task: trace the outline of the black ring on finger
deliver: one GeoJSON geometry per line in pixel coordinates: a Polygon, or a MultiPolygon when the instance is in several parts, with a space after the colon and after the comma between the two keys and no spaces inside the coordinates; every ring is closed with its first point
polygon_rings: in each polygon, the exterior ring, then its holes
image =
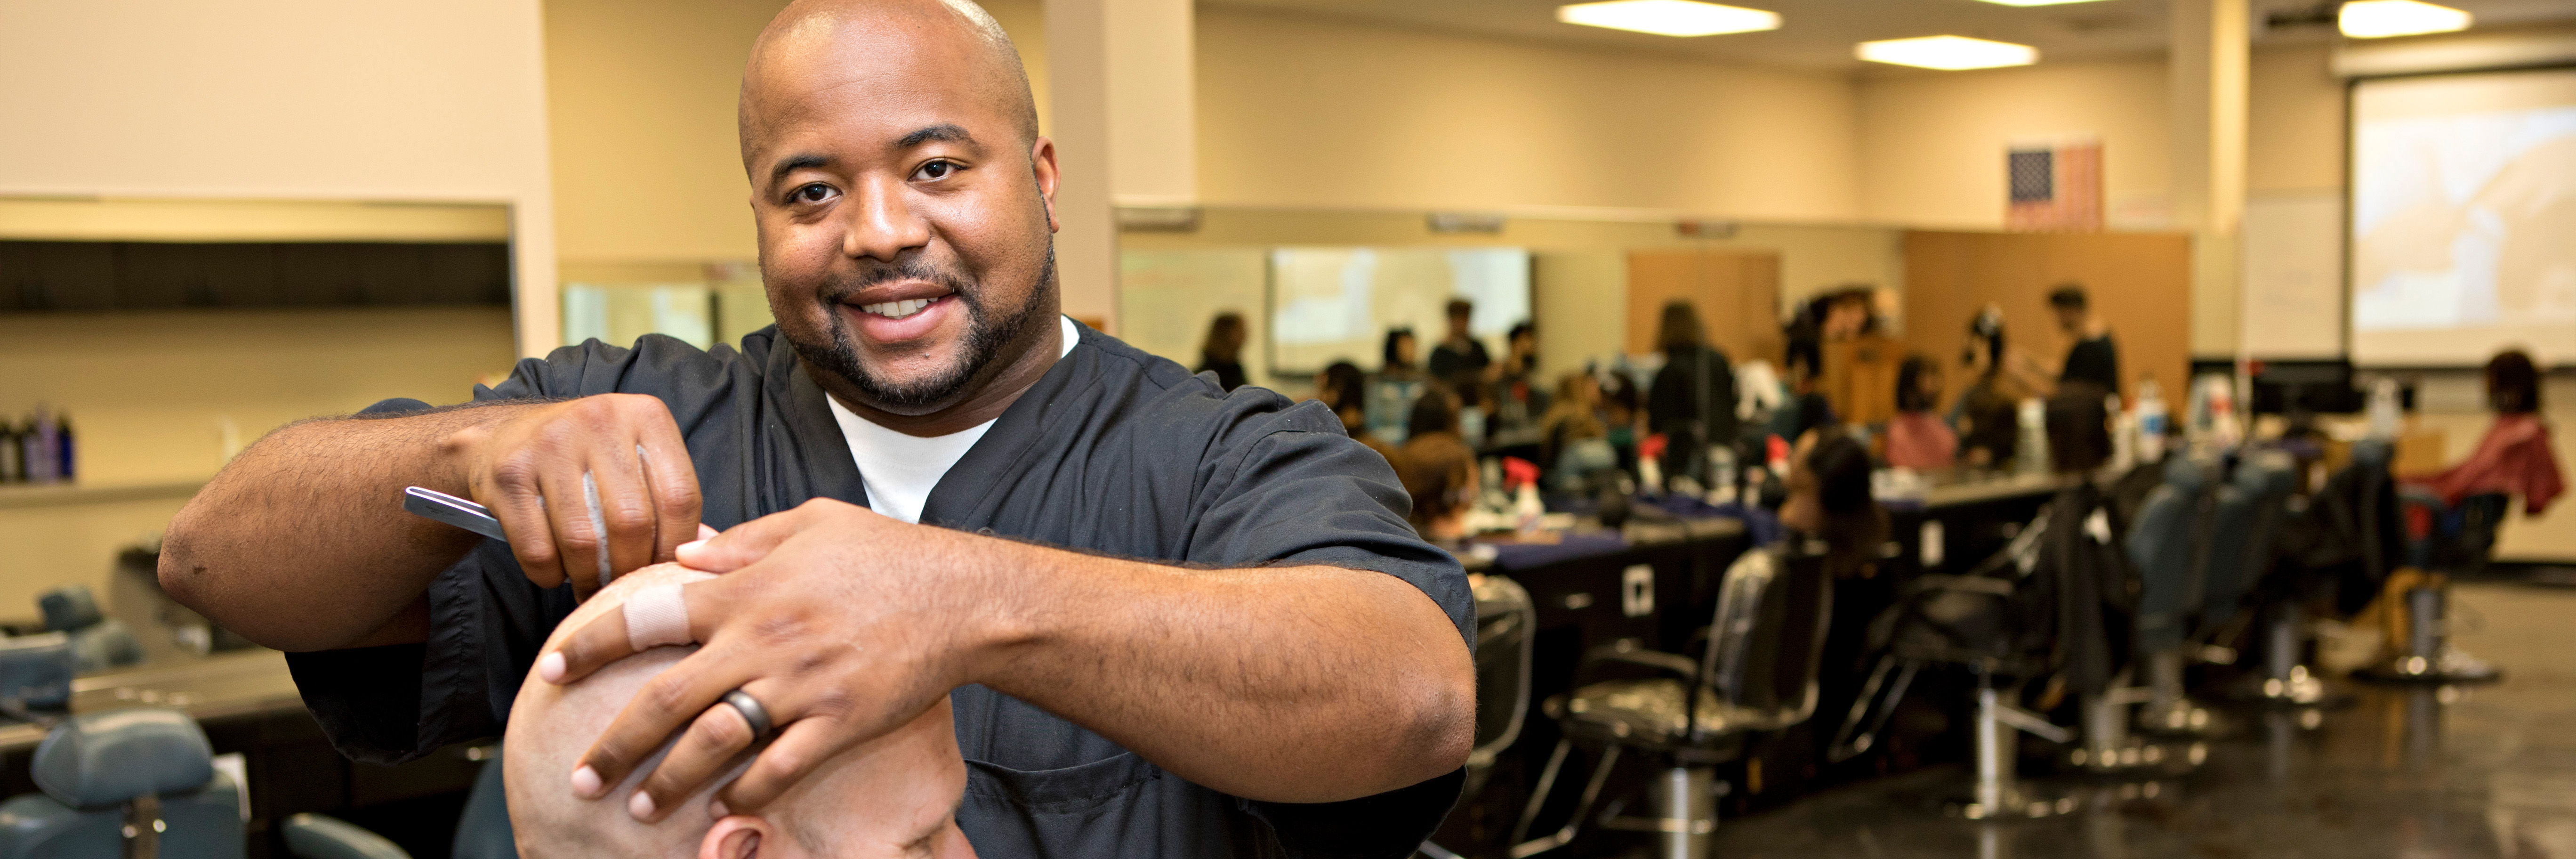
{"type": "Polygon", "coordinates": [[[732,707],[739,713],[751,729],[752,741],[755,745],[771,738],[775,727],[770,714],[761,703],[739,687],[726,693],[721,699],[723,703],[732,707]]]}

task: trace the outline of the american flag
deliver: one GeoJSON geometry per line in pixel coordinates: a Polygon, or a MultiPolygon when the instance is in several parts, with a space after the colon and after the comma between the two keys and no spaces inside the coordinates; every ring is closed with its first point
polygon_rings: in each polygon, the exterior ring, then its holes
{"type": "Polygon", "coordinates": [[[2011,147],[2007,154],[2008,206],[2004,226],[2013,231],[2081,232],[2100,231],[2104,223],[2104,206],[2102,190],[2102,146],[2097,140],[2078,143],[2011,147]]]}

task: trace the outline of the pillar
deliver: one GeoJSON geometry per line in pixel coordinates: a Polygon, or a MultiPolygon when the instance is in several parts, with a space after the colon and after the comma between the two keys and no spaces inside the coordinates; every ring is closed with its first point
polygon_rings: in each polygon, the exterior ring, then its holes
{"type": "Polygon", "coordinates": [[[2239,261],[2246,187],[2247,118],[2250,15],[2247,0],[2171,0],[2169,84],[2173,136],[2172,193],[2176,222],[2194,235],[2190,346],[2193,356],[2235,355],[2240,343],[2239,261]]]}
{"type": "Polygon", "coordinates": [[[1060,225],[1055,247],[1065,312],[1079,319],[1116,324],[1117,206],[1191,206],[1197,203],[1194,97],[1194,20],[1191,0],[1046,0],[1052,131],[1061,175],[1056,199],[1060,225]]]}

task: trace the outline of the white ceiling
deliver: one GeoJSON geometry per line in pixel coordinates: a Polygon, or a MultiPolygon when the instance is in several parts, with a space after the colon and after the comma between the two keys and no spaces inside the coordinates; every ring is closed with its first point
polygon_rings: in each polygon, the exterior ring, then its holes
{"type": "MultiPolygon", "coordinates": [[[[1204,6],[1304,12],[1464,33],[1508,37],[1626,51],[1655,51],[1744,64],[1820,70],[1886,68],[1853,59],[1853,45],[1858,41],[1949,34],[2028,44],[2042,51],[2042,62],[2148,55],[2162,52],[2167,39],[2167,0],[2098,0],[2040,7],[2010,7],[1972,0],[1714,0],[1779,12],[1785,23],[1776,31],[1688,38],[1676,38],[1564,24],[1553,19],[1558,0],[1198,0],[1204,6]]],[[[2479,26],[2576,19],[2576,0],[2442,0],[2475,13],[2479,26]]],[[[2331,26],[2309,26],[2266,32],[2262,22],[2271,12],[2313,9],[2316,0],[2253,0],[2257,44],[2316,43],[2335,38],[2331,26]]]]}

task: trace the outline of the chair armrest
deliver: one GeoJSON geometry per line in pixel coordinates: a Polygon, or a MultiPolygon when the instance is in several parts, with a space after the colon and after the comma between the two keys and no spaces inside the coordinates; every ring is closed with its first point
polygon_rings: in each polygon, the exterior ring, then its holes
{"type": "Polygon", "coordinates": [[[410,855],[388,839],[344,821],[321,815],[305,813],[290,816],[282,825],[289,852],[298,859],[411,859],[410,855]]]}

